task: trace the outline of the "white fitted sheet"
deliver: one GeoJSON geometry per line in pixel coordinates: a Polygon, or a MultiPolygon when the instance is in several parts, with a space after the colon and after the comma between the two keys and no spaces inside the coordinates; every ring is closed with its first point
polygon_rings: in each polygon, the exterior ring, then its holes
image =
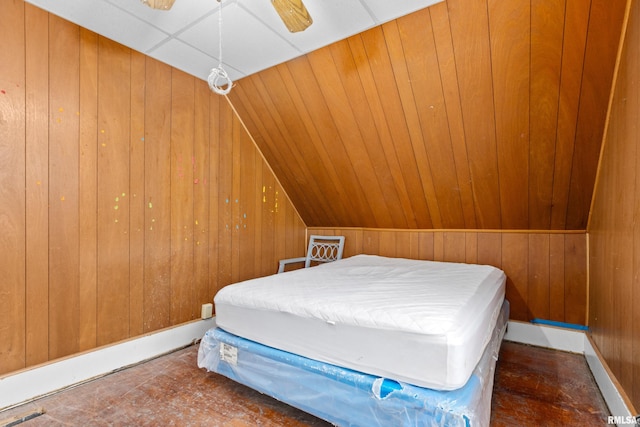
{"type": "Polygon", "coordinates": [[[242,282],[225,287],[215,296],[216,324],[230,333],[276,348],[298,354],[308,358],[420,386],[442,390],[458,389],[466,383],[490,339],[504,299],[506,277],[502,271],[492,266],[414,260],[366,255],[352,257],[314,267],[242,282]]]}

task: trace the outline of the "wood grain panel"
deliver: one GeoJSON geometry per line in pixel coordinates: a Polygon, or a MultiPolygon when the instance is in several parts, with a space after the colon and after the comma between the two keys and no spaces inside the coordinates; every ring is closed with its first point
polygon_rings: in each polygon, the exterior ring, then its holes
{"type": "Polygon", "coordinates": [[[168,66],[147,59],[146,66],[145,107],[145,133],[144,137],[145,153],[145,188],[144,199],[145,217],[144,221],[145,239],[145,250],[144,261],[145,265],[144,282],[145,303],[143,316],[145,332],[169,326],[170,322],[170,197],[166,197],[170,189],[170,115],[165,110],[171,106],[171,87],[165,83],[171,80],[171,70],[168,66]]]}
{"type": "Polygon", "coordinates": [[[507,276],[507,284],[506,297],[510,303],[510,318],[518,320],[525,321],[535,318],[532,308],[541,302],[529,299],[530,278],[529,269],[529,240],[527,234],[505,234],[501,236],[501,267],[507,276]]]}
{"type": "Polygon", "coordinates": [[[422,138],[416,142],[416,151],[424,150],[427,162],[431,165],[432,177],[441,223],[434,222],[434,228],[447,228],[464,222],[461,204],[453,150],[451,144],[451,139],[444,96],[440,79],[430,77],[439,75],[438,59],[430,16],[426,9],[424,12],[413,14],[398,22],[403,42],[403,49],[414,99],[422,132],[422,138]],[[417,146],[417,144],[424,144],[424,148],[417,146]]]}
{"type": "Polygon", "coordinates": [[[443,259],[449,260],[453,262],[466,262],[466,233],[450,232],[445,232],[443,238],[444,249],[443,254],[443,259]]]}
{"type": "Polygon", "coordinates": [[[608,10],[600,16],[603,0],[591,2],[572,0],[545,2],[537,0],[448,0],[238,81],[229,98],[308,226],[349,226],[390,228],[584,230],[595,173],[610,83],[624,2],[607,3],[608,10]]]}
{"type": "Polygon", "coordinates": [[[429,8],[442,84],[448,124],[455,164],[458,188],[461,199],[465,228],[477,228],[476,211],[470,171],[468,167],[469,162],[467,144],[464,134],[464,119],[462,113],[454,49],[446,1],[429,8]]]}
{"type": "Polygon", "coordinates": [[[221,222],[221,217],[220,213],[221,209],[219,202],[221,198],[219,175],[221,148],[220,140],[221,132],[224,122],[221,118],[221,104],[227,102],[217,97],[206,96],[209,100],[209,138],[207,147],[209,152],[209,161],[207,169],[208,177],[207,193],[209,204],[209,214],[208,218],[199,219],[206,224],[207,229],[209,250],[207,259],[209,267],[208,284],[208,295],[214,295],[217,290],[222,287],[219,276],[220,266],[220,253],[225,247],[220,244],[218,235],[221,222]]]}
{"type": "Polygon", "coordinates": [[[79,297],[80,311],[79,316],[80,328],[79,347],[80,351],[94,348],[97,344],[97,273],[98,231],[98,195],[96,190],[98,181],[98,73],[98,36],[88,30],[80,28],[80,75],[79,136],[80,140],[79,189],[79,214],[80,218],[79,231],[79,270],[81,287],[79,297]]]}
{"type": "Polygon", "coordinates": [[[352,228],[328,228],[308,227],[307,234],[345,235],[345,258],[362,253],[385,256],[453,262],[462,262],[492,265],[502,269],[507,276],[506,296],[511,305],[510,319],[528,321],[535,318],[580,324],[585,324],[587,258],[585,233],[579,232],[568,233],[562,232],[528,231],[434,230],[407,230],[352,228]],[[554,299],[560,293],[559,302],[554,299]]]}
{"type": "Polygon", "coordinates": [[[4,320],[0,324],[0,353],[3,369],[18,369],[25,366],[25,335],[27,331],[25,323],[25,242],[25,201],[24,183],[26,171],[25,158],[25,89],[25,35],[23,29],[25,18],[24,3],[17,1],[5,1],[0,4],[0,14],[4,17],[12,17],[16,20],[10,20],[0,28],[0,35],[13,49],[0,51],[0,142],[0,195],[3,201],[0,205],[0,247],[3,252],[0,258],[0,273],[3,279],[0,283],[0,306],[4,320]]]}
{"type": "Polygon", "coordinates": [[[144,330],[144,238],[145,205],[144,200],[145,171],[144,166],[145,147],[144,143],[145,127],[144,115],[145,111],[145,84],[146,62],[145,56],[136,52],[131,52],[131,62],[130,66],[131,78],[130,86],[131,90],[130,105],[131,111],[130,122],[129,145],[130,180],[129,185],[129,254],[131,262],[129,268],[129,333],[133,336],[142,334],[144,330]]]}
{"type": "Polygon", "coordinates": [[[215,171],[218,184],[218,200],[214,201],[218,203],[219,223],[217,229],[219,248],[228,248],[228,250],[220,250],[218,253],[218,265],[217,276],[218,286],[222,287],[232,283],[232,246],[233,238],[232,234],[233,220],[232,212],[233,196],[233,114],[231,110],[225,106],[224,101],[216,100],[219,104],[219,116],[221,120],[218,139],[219,151],[217,170],[215,171]]]}
{"type": "Polygon", "coordinates": [[[194,90],[194,108],[193,117],[194,127],[193,191],[193,261],[194,289],[192,303],[188,308],[190,312],[190,319],[198,316],[198,303],[209,299],[211,294],[210,287],[211,276],[213,271],[209,262],[210,250],[210,229],[207,219],[214,216],[211,209],[210,196],[210,189],[212,185],[210,177],[211,151],[208,146],[211,136],[211,119],[210,97],[205,82],[196,80],[194,90]]]}
{"type": "MultiPolygon", "coordinates": [[[[252,221],[256,224],[252,224],[252,228],[257,224],[261,224],[263,217],[263,190],[264,186],[263,173],[265,165],[261,155],[258,151],[254,157],[254,170],[253,183],[246,183],[253,186],[254,197],[252,206],[249,207],[252,213],[252,221]]],[[[261,276],[266,275],[262,263],[262,233],[255,230],[253,230],[254,247],[255,249],[252,266],[256,276],[261,276]]],[[[255,147],[252,140],[251,146],[255,147]]]]}
{"type": "MultiPolygon", "coordinates": [[[[317,113],[316,104],[324,113],[328,112],[323,104],[321,96],[313,96],[319,94],[319,87],[314,79],[305,80],[298,77],[306,75],[301,70],[309,70],[307,61],[293,61],[277,67],[282,80],[289,83],[286,87],[293,87],[287,93],[291,102],[289,106],[294,109],[286,114],[285,118],[290,114],[300,114],[302,119],[299,123],[301,128],[299,131],[306,144],[301,144],[300,148],[306,156],[311,156],[320,160],[308,166],[314,167],[313,172],[314,179],[311,183],[323,183],[321,187],[316,187],[314,196],[319,198],[323,195],[317,191],[329,190],[333,197],[337,197],[342,203],[334,203],[340,219],[353,224],[352,211],[345,202],[349,193],[360,196],[359,192],[351,193],[348,183],[341,182],[337,170],[339,163],[334,162],[332,158],[335,154],[329,153],[321,138],[317,127],[322,125],[323,131],[327,129],[328,124],[324,123],[322,117],[318,120],[317,116],[311,116],[312,110],[317,113]],[[298,85],[304,90],[295,90],[298,85]],[[292,82],[296,82],[296,86],[292,86],[292,82]],[[312,106],[308,103],[316,101],[312,106]]],[[[356,203],[363,204],[363,201],[356,199],[356,203]]],[[[306,209],[302,205],[299,209],[306,209]]],[[[335,222],[338,218],[332,218],[335,222]]]]}
{"type": "Polygon", "coordinates": [[[596,172],[600,152],[611,85],[617,53],[617,47],[620,41],[620,35],[625,9],[625,2],[619,2],[619,7],[611,7],[611,3],[605,0],[591,0],[590,17],[598,19],[590,19],[585,49],[583,77],[578,112],[572,171],[567,210],[567,228],[585,228],[587,219],[584,214],[590,207],[596,172]]]}
{"type": "Polygon", "coordinates": [[[409,228],[420,227],[421,224],[429,224],[430,213],[425,197],[414,197],[424,192],[416,163],[416,158],[412,154],[411,140],[406,123],[402,120],[403,110],[396,86],[386,83],[395,79],[390,53],[385,41],[385,30],[383,26],[375,30],[363,33],[359,39],[363,43],[358,43],[359,50],[363,50],[361,62],[369,64],[369,67],[362,67],[366,72],[366,76],[371,86],[375,86],[375,91],[366,91],[369,104],[375,107],[375,122],[380,128],[379,132],[385,148],[385,155],[389,160],[407,224],[409,228]]]}
{"type": "MultiPolygon", "coordinates": [[[[501,228],[502,220],[500,210],[498,164],[496,141],[494,94],[491,70],[491,49],[489,35],[488,5],[486,1],[474,0],[469,2],[450,2],[448,6],[453,46],[456,53],[456,63],[461,106],[463,114],[471,180],[475,196],[476,217],[479,228],[501,228]]],[[[448,227],[457,228],[454,224],[448,227]]]]}
{"type": "Polygon", "coordinates": [[[562,64],[560,78],[560,96],[558,108],[558,121],[556,135],[552,204],[551,213],[551,229],[562,229],[567,228],[567,212],[569,188],[571,179],[573,157],[577,128],[577,121],[583,75],[584,55],[590,15],[590,1],[574,0],[566,0],[562,53],[562,64]]]}
{"type": "MultiPolygon", "coordinates": [[[[381,179],[385,174],[376,173],[375,167],[386,167],[381,163],[385,160],[373,150],[369,150],[369,146],[362,128],[367,126],[359,116],[363,114],[360,107],[366,104],[360,94],[359,103],[351,99],[351,90],[355,93],[361,92],[359,77],[353,75],[357,71],[346,42],[342,42],[325,49],[313,52],[309,56],[312,67],[326,70],[321,74],[315,74],[326,102],[330,102],[330,108],[329,112],[334,122],[341,141],[350,141],[344,145],[349,163],[348,167],[356,171],[356,178],[359,183],[370,211],[374,226],[385,227],[392,225],[392,213],[385,206],[385,201],[394,200],[391,195],[385,194],[384,190],[390,190],[381,179]]],[[[377,141],[373,140],[372,146],[378,148],[377,141]]]]}
{"type": "Polygon", "coordinates": [[[0,188],[1,258],[0,304],[4,314],[0,327],[0,374],[199,318],[201,304],[210,302],[220,287],[234,280],[275,273],[278,259],[298,255],[304,251],[305,225],[226,98],[211,93],[206,83],[24,3],[11,1],[0,2],[0,11],[9,24],[0,28],[5,49],[0,54],[0,188]]]}
{"type": "MultiPolygon", "coordinates": [[[[410,141],[411,150],[407,149],[405,156],[413,156],[418,180],[416,184],[422,186],[422,192],[412,193],[413,198],[425,198],[424,203],[427,209],[417,220],[426,227],[431,228],[434,222],[441,225],[441,216],[437,202],[436,192],[432,177],[431,166],[428,161],[419,120],[419,115],[414,99],[414,94],[411,87],[408,67],[402,45],[402,34],[397,21],[393,21],[383,26],[385,42],[389,49],[389,55],[396,82],[398,94],[398,102],[401,106],[402,114],[399,120],[391,122],[394,128],[407,127],[407,133],[404,137],[410,141]]],[[[405,169],[411,169],[411,161],[406,161],[402,163],[405,169]]]]}
{"type": "Polygon", "coordinates": [[[240,127],[238,122],[234,116],[232,124],[232,130],[231,165],[230,176],[231,180],[230,184],[230,206],[229,210],[231,215],[230,228],[232,240],[231,241],[231,276],[230,278],[232,283],[240,280],[240,261],[241,257],[240,250],[240,241],[236,238],[239,234],[240,201],[239,196],[241,189],[241,173],[240,169],[241,159],[241,143],[238,138],[240,134],[240,127]]]}
{"type": "Polygon", "coordinates": [[[483,264],[498,265],[502,265],[502,256],[503,248],[502,237],[499,233],[482,232],[478,232],[478,263],[483,264]]]}
{"type": "Polygon", "coordinates": [[[514,0],[507,2],[496,0],[489,0],[488,4],[491,47],[491,67],[493,78],[495,112],[496,142],[500,196],[501,227],[508,229],[525,229],[529,227],[529,207],[527,195],[529,186],[530,123],[528,114],[530,91],[530,72],[531,28],[530,0],[514,0]]]}
{"type": "Polygon", "coordinates": [[[529,277],[528,281],[530,285],[527,290],[527,300],[531,301],[530,308],[531,313],[534,318],[547,319],[550,317],[550,291],[551,287],[550,280],[550,260],[551,256],[550,252],[549,239],[550,235],[533,235],[529,236],[529,251],[528,269],[529,277]]]}
{"type": "Polygon", "coordinates": [[[275,251],[275,241],[277,237],[275,232],[274,215],[274,208],[273,204],[276,183],[272,174],[263,166],[261,181],[262,186],[260,200],[261,205],[260,213],[261,221],[269,225],[262,228],[260,239],[262,251],[261,262],[261,276],[266,275],[272,272],[273,266],[266,260],[270,259],[265,254],[273,254],[275,251]]]}
{"type": "Polygon", "coordinates": [[[622,387],[623,396],[636,408],[640,407],[640,360],[637,353],[640,348],[640,319],[637,308],[640,303],[640,287],[637,279],[640,268],[638,253],[640,238],[638,219],[640,200],[638,196],[638,172],[640,168],[640,152],[636,146],[639,135],[637,124],[640,114],[640,98],[638,73],[640,69],[640,4],[631,1],[624,44],[620,54],[615,87],[605,135],[604,149],[600,162],[598,178],[588,227],[589,239],[589,306],[588,317],[593,339],[609,367],[622,387]]]}
{"type": "Polygon", "coordinates": [[[25,157],[26,167],[25,188],[26,204],[25,209],[26,225],[25,232],[26,256],[25,260],[26,276],[25,292],[26,302],[25,312],[26,332],[25,342],[26,350],[26,365],[38,364],[48,360],[48,312],[41,307],[48,307],[48,185],[48,123],[39,119],[49,115],[48,95],[48,54],[47,50],[49,33],[48,22],[48,14],[39,9],[25,4],[25,25],[34,30],[25,34],[25,86],[26,90],[25,121],[25,157]]]}
{"type": "Polygon", "coordinates": [[[587,279],[587,272],[584,268],[584,263],[587,256],[587,250],[582,239],[579,235],[570,235],[565,240],[565,314],[566,318],[565,321],[569,323],[584,324],[586,317],[587,294],[583,284],[587,279]],[[571,301],[571,307],[566,306],[571,301]]]}
{"type": "MultiPolygon", "coordinates": [[[[636,125],[637,119],[640,115],[640,97],[638,93],[640,83],[637,76],[640,69],[640,16],[640,3],[632,2],[629,11],[627,33],[624,45],[625,49],[620,58],[620,69],[618,73],[618,79],[626,83],[626,89],[616,89],[617,102],[613,101],[613,106],[624,105],[628,106],[627,114],[614,115],[610,113],[610,120],[613,124],[614,119],[622,120],[624,125],[610,124],[610,129],[623,128],[624,132],[617,132],[623,139],[632,144],[640,138],[640,131],[636,125]],[[627,95],[632,95],[624,102],[620,103],[620,96],[624,100],[627,95]],[[627,121],[632,121],[632,126],[626,125],[627,121]]],[[[627,318],[628,313],[620,313],[620,320],[632,319],[626,325],[626,330],[629,334],[625,336],[631,348],[630,352],[622,357],[632,356],[630,373],[627,369],[627,374],[618,376],[623,383],[627,394],[633,403],[637,413],[640,406],[640,364],[637,357],[640,352],[640,312],[637,308],[640,303],[640,287],[638,286],[637,275],[640,270],[640,241],[640,227],[636,226],[637,219],[636,215],[640,210],[640,199],[637,195],[638,189],[637,176],[633,181],[635,185],[634,191],[629,192],[633,197],[633,207],[629,214],[633,216],[634,224],[632,231],[633,240],[631,250],[634,255],[630,264],[634,275],[632,281],[626,285],[627,289],[623,292],[627,294],[631,292],[626,308],[635,307],[627,318]]],[[[635,150],[633,173],[637,174],[640,169],[640,152],[637,147],[631,146],[629,150],[635,150]]],[[[594,283],[593,288],[608,287],[606,278],[602,282],[594,283]]],[[[611,335],[601,336],[600,342],[611,340],[611,335]]],[[[606,309],[606,305],[599,301],[594,301],[602,310],[606,309]]],[[[601,167],[601,176],[606,176],[608,172],[601,167]]],[[[608,188],[597,189],[606,194],[608,188]]],[[[615,244],[615,237],[610,235],[609,239],[615,244]]],[[[599,209],[606,209],[607,205],[600,205],[599,209]]],[[[631,186],[631,182],[627,182],[625,186],[631,186]]],[[[598,206],[594,204],[593,210],[598,206]]],[[[625,351],[629,348],[627,344],[625,351]]]]}
{"type": "MultiPolygon", "coordinates": [[[[290,149],[295,155],[297,168],[289,170],[288,173],[293,173],[299,179],[300,187],[295,189],[303,205],[314,211],[316,215],[320,215],[334,221],[331,210],[326,208],[326,206],[313,203],[314,198],[322,195],[322,188],[328,185],[333,193],[339,192],[340,188],[330,175],[331,169],[325,167],[326,162],[317,162],[313,164],[306,164],[303,159],[308,158],[314,158],[323,154],[323,148],[313,143],[293,144],[290,149]],[[315,179],[309,180],[304,172],[305,167],[309,169],[315,179]]],[[[295,77],[290,74],[286,66],[281,66],[269,73],[263,75],[264,88],[265,92],[273,102],[272,106],[281,105],[287,105],[286,109],[274,109],[273,115],[277,115],[279,128],[285,138],[291,137],[291,141],[300,140],[306,141],[311,139],[311,131],[305,128],[305,121],[300,121],[290,128],[287,127],[287,118],[299,114],[306,113],[306,108],[297,91],[273,92],[267,89],[273,85],[281,85],[285,78],[295,82],[295,77]]],[[[273,147],[274,151],[280,149],[280,145],[273,147]]],[[[286,151],[282,155],[286,156],[286,151]]]]}
{"type": "MultiPolygon", "coordinates": [[[[371,31],[366,34],[374,39],[365,44],[362,37],[351,37],[348,44],[353,60],[357,65],[357,73],[353,78],[359,78],[361,89],[360,100],[356,101],[359,105],[369,105],[369,114],[363,114],[361,130],[363,134],[364,140],[377,145],[376,149],[368,152],[377,152],[377,156],[375,169],[385,171],[380,178],[392,191],[382,191],[386,194],[390,193],[390,199],[385,198],[386,204],[393,204],[403,206],[396,212],[392,212],[392,223],[415,224],[410,200],[389,127],[385,119],[385,111],[381,100],[387,97],[381,92],[387,85],[378,85],[379,79],[393,78],[390,68],[382,68],[377,65],[377,57],[386,55],[378,49],[369,49],[370,57],[365,46],[384,46],[381,31],[371,31]],[[377,72],[381,69],[386,70],[386,75],[377,72]]],[[[368,110],[356,107],[359,112],[368,110]]]]}
{"type": "MultiPolygon", "coordinates": [[[[566,321],[565,314],[565,279],[566,275],[565,266],[565,238],[561,235],[553,234],[549,236],[549,266],[550,296],[549,317],[560,319],[559,321],[566,321]]],[[[586,310],[586,305],[582,308],[586,310]]],[[[584,320],[587,317],[583,316],[584,320]]]]}
{"type": "MultiPolygon", "coordinates": [[[[314,196],[318,195],[320,190],[318,184],[320,180],[309,180],[304,172],[305,165],[302,159],[306,144],[275,144],[269,147],[277,158],[287,158],[291,160],[286,168],[282,168],[278,172],[286,176],[299,180],[300,186],[291,190],[299,205],[305,206],[317,215],[326,215],[326,211],[323,205],[318,205],[311,202],[314,196]]],[[[276,70],[269,70],[259,78],[255,80],[254,92],[250,94],[252,98],[257,93],[267,106],[272,106],[269,113],[273,120],[267,123],[271,126],[269,131],[279,135],[283,139],[293,142],[292,138],[298,136],[296,129],[300,127],[300,123],[293,124],[291,129],[292,135],[288,134],[283,116],[287,114],[297,115],[297,111],[291,110],[292,105],[286,92],[275,92],[268,89],[272,85],[278,84],[282,87],[282,83],[276,70]],[[284,105],[288,107],[280,111],[275,105],[284,105]]],[[[311,171],[321,179],[322,175],[316,173],[322,164],[309,165],[311,171]]],[[[307,139],[303,133],[302,140],[307,139]]],[[[307,155],[311,154],[307,150],[307,155]]]]}
{"type": "MultiPolygon", "coordinates": [[[[640,153],[635,143],[626,142],[628,149],[616,152],[615,170],[617,182],[628,186],[625,191],[617,192],[615,200],[617,213],[614,217],[615,224],[621,231],[614,244],[621,249],[620,257],[624,259],[616,263],[619,267],[614,271],[613,283],[624,283],[625,285],[615,290],[614,303],[616,308],[615,335],[611,338],[618,342],[620,364],[616,376],[623,379],[624,386],[630,396],[634,396],[634,404],[636,408],[640,407],[640,388],[635,381],[636,377],[640,377],[640,360],[634,352],[640,345],[640,328],[628,319],[634,319],[634,314],[637,310],[637,304],[640,299],[637,286],[633,286],[637,280],[637,261],[622,251],[632,247],[634,255],[638,254],[635,241],[637,232],[628,232],[636,227],[638,208],[638,184],[637,177],[640,153]]],[[[630,57],[628,62],[620,64],[626,68],[618,72],[617,85],[622,88],[628,88],[623,93],[629,91],[635,95],[627,106],[624,99],[613,107],[609,114],[624,118],[611,132],[612,139],[618,136],[636,142],[640,136],[636,123],[640,110],[640,99],[637,95],[639,87],[636,75],[640,67],[637,53],[630,57]],[[626,122],[633,117],[633,123],[626,122]]],[[[627,30],[629,49],[640,46],[640,29],[637,4],[634,19],[636,24],[627,30]]]]}
{"type": "MultiPolygon", "coordinates": [[[[256,251],[255,238],[255,201],[262,195],[257,193],[255,184],[257,171],[255,167],[244,168],[239,180],[240,184],[239,194],[241,202],[239,205],[238,215],[236,220],[239,245],[242,256],[239,262],[239,272],[238,280],[246,280],[257,276],[255,269],[255,255],[256,251]]],[[[246,132],[242,132],[239,141],[240,164],[245,165],[255,165],[256,161],[256,151],[253,143],[246,132]]]]}
{"type": "Polygon", "coordinates": [[[170,252],[171,266],[171,303],[170,320],[171,324],[177,324],[189,320],[193,314],[193,302],[192,286],[194,279],[193,270],[194,210],[194,172],[193,167],[195,162],[194,145],[194,79],[190,75],[172,69],[171,80],[171,160],[170,197],[171,203],[170,210],[171,248],[170,252]]]}
{"type": "Polygon", "coordinates": [[[551,217],[556,146],[561,73],[566,2],[562,1],[551,2],[542,0],[531,1],[531,31],[530,96],[530,107],[529,182],[528,188],[529,196],[529,223],[532,228],[541,229],[551,229],[551,217]]]}
{"type": "Polygon", "coordinates": [[[129,285],[130,281],[129,272],[129,220],[131,195],[129,190],[130,174],[129,146],[130,122],[130,95],[131,87],[129,50],[101,36],[98,41],[98,111],[97,208],[97,292],[96,299],[101,302],[96,311],[96,337],[98,346],[124,339],[129,336],[129,285]],[[121,322],[112,322],[113,317],[121,319],[121,322]]]}
{"type": "Polygon", "coordinates": [[[465,258],[464,262],[474,264],[478,263],[478,233],[465,233],[465,258]]]}
{"type": "Polygon", "coordinates": [[[79,230],[78,226],[79,216],[79,137],[78,133],[79,121],[77,114],[79,103],[79,28],[50,14],[49,26],[49,139],[49,282],[49,359],[69,355],[79,350],[79,230]]]}

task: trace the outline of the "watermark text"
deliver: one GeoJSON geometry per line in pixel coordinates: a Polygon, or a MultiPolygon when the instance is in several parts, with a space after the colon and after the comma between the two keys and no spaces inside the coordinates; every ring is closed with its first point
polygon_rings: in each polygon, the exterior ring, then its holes
{"type": "Polygon", "coordinates": [[[617,426],[626,425],[640,425],[640,415],[634,416],[608,416],[607,421],[608,425],[619,425],[617,426]]]}

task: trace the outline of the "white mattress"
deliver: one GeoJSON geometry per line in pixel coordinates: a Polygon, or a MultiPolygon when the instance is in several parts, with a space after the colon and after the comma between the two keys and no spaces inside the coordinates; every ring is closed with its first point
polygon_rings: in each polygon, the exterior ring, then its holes
{"type": "Polygon", "coordinates": [[[366,255],[352,257],[314,267],[242,282],[224,287],[215,297],[216,325],[229,332],[266,345],[317,360],[375,375],[429,388],[448,390],[460,388],[466,383],[491,337],[505,294],[505,274],[492,266],[412,260],[366,255]]]}

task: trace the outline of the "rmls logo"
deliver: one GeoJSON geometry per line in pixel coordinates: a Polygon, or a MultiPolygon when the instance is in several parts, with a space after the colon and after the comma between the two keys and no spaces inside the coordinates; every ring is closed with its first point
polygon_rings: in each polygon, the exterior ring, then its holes
{"type": "Polygon", "coordinates": [[[640,425],[640,415],[636,415],[635,417],[631,416],[609,416],[607,421],[609,425],[640,425]]]}

